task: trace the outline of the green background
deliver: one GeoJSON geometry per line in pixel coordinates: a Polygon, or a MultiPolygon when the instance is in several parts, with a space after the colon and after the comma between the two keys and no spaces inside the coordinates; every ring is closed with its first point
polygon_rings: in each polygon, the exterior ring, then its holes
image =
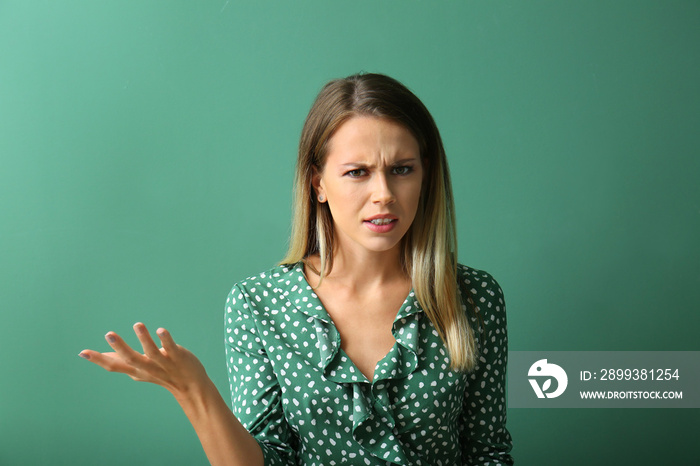
{"type": "MultiPolygon", "coordinates": [[[[223,348],[223,303],[232,283],[273,266],[284,254],[289,230],[292,176],[299,131],[313,98],[327,80],[361,71],[384,72],[404,82],[427,104],[441,129],[451,165],[457,204],[461,262],[492,272],[507,293],[511,350],[699,350],[700,304],[700,92],[700,3],[693,1],[310,1],[47,1],[1,0],[0,7],[0,465],[207,464],[192,427],[166,390],[106,372],[76,356],[84,348],[108,350],[102,335],[114,329],[136,344],[130,326],[137,321],[170,329],[177,341],[197,354],[226,398],[228,389],[223,348]]],[[[698,409],[512,410],[508,418],[518,465],[689,464],[697,461],[698,409]]]]}

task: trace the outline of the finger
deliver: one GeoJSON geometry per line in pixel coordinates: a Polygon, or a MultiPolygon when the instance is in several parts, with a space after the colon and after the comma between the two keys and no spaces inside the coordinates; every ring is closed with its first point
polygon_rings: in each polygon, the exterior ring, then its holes
{"type": "Polygon", "coordinates": [[[139,323],[134,324],[133,328],[141,344],[145,354],[151,359],[156,360],[162,357],[162,353],[158,349],[146,327],[144,324],[139,322],[139,323]]]}
{"type": "Polygon", "coordinates": [[[97,365],[110,372],[115,372],[124,373],[130,375],[133,373],[133,367],[127,364],[121,359],[117,353],[102,353],[87,349],[80,352],[79,356],[97,365]]]}
{"type": "Polygon", "coordinates": [[[108,332],[105,336],[105,338],[109,344],[124,361],[126,363],[136,367],[141,367],[145,364],[144,356],[131,348],[119,335],[114,332],[108,332]]]}
{"type": "Polygon", "coordinates": [[[166,353],[170,355],[174,355],[177,350],[177,345],[170,334],[167,330],[163,328],[158,328],[157,333],[160,339],[163,349],[165,349],[166,353]]]}

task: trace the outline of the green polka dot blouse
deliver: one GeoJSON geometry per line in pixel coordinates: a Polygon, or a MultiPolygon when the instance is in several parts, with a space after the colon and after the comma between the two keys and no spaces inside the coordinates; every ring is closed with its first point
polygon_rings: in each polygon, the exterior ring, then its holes
{"type": "Polygon", "coordinates": [[[280,266],[236,284],[228,296],[225,312],[225,342],[233,412],[259,443],[267,465],[417,465],[434,466],[511,464],[511,437],[506,428],[505,382],[507,353],[506,316],[502,290],[488,273],[459,265],[460,290],[464,303],[469,298],[476,306],[477,314],[470,318],[479,338],[479,358],[477,367],[470,373],[451,371],[448,351],[411,291],[404,301],[393,324],[394,346],[377,365],[372,383],[359,371],[341,348],[339,332],[303,274],[303,264],[280,266]]]}

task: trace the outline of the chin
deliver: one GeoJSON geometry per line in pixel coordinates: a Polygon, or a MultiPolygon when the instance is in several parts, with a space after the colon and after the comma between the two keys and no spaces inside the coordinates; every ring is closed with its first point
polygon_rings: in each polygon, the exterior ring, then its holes
{"type": "Polygon", "coordinates": [[[400,246],[401,242],[400,240],[396,241],[389,241],[385,239],[382,239],[378,241],[372,241],[368,242],[363,245],[368,251],[377,252],[377,253],[390,251],[400,246]]]}

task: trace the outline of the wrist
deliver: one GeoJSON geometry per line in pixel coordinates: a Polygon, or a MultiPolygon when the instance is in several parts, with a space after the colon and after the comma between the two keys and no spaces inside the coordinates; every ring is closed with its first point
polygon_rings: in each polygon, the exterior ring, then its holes
{"type": "Polygon", "coordinates": [[[170,390],[176,400],[188,417],[197,413],[204,414],[208,411],[210,406],[217,404],[219,400],[223,401],[214,383],[208,377],[203,380],[182,387],[177,389],[170,390]]]}

